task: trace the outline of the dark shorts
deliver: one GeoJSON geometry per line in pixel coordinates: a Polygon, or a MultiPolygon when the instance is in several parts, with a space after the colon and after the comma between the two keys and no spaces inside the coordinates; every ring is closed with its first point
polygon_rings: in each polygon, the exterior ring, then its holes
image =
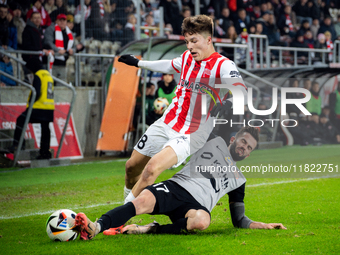
{"type": "Polygon", "coordinates": [[[200,210],[200,209],[210,213],[207,208],[198,203],[192,195],[179,185],[173,181],[167,180],[147,187],[145,188],[152,192],[156,199],[156,203],[152,215],[163,214],[169,216],[170,220],[173,222],[185,217],[186,213],[191,209],[200,210]]]}

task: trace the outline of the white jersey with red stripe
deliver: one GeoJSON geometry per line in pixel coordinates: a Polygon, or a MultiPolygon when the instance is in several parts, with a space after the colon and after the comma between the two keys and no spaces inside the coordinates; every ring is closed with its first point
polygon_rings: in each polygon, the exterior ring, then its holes
{"type": "MultiPolygon", "coordinates": [[[[224,91],[217,88],[214,90],[215,84],[219,84],[221,79],[228,78],[238,78],[234,85],[240,87],[247,100],[247,90],[238,71],[234,62],[216,52],[211,55],[207,58],[201,61],[195,61],[188,49],[179,57],[172,60],[144,61],[139,61],[138,66],[149,70],[167,73],[180,73],[180,80],[177,86],[176,95],[162,117],[162,120],[174,130],[183,134],[191,134],[199,130],[210,134],[213,127],[213,118],[208,116],[202,115],[201,110],[202,95],[212,90],[219,92],[221,100],[226,99],[227,94],[220,93],[224,91]]],[[[208,106],[211,98],[207,97],[208,106]]],[[[214,105],[210,104],[210,108],[214,105]]],[[[224,90],[226,93],[228,90],[224,90]]]]}
{"type": "MultiPolygon", "coordinates": [[[[201,114],[201,96],[206,90],[211,91],[221,78],[241,78],[234,62],[216,52],[209,57],[201,61],[195,61],[189,51],[186,51],[179,57],[172,60],[171,64],[174,70],[181,73],[179,82],[176,91],[176,95],[173,99],[167,110],[162,117],[164,122],[177,132],[188,134],[192,133],[202,128],[202,126],[211,122],[206,118],[208,117],[201,114]]],[[[246,88],[243,83],[238,83],[238,85],[242,85],[246,96],[246,88]]],[[[209,123],[210,129],[211,132],[212,126],[209,123]]],[[[221,97],[225,99],[226,94],[221,97]]],[[[214,90],[220,92],[219,89],[214,90]]],[[[208,129],[206,131],[210,133],[208,129]]]]}

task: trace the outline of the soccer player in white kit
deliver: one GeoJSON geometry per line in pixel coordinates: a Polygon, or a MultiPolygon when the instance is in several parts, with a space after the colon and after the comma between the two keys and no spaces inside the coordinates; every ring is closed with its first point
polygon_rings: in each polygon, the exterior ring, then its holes
{"type": "Polygon", "coordinates": [[[225,100],[213,107],[208,116],[202,116],[200,111],[194,110],[192,106],[199,100],[201,94],[205,92],[206,87],[192,81],[194,80],[232,78],[237,78],[242,82],[235,82],[236,86],[240,86],[246,98],[247,91],[233,61],[226,58],[215,51],[212,40],[213,28],[213,22],[210,17],[203,15],[185,18],[182,25],[182,30],[188,50],[179,57],[172,60],[147,61],[139,60],[132,55],[123,55],[117,60],[125,64],[163,73],[180,73],[180,80],[176,90],[176,95],[162,117],[148,128],[135,147],[130,159],[126,162],[126,170],[124,194],[126,198],[125,202],[132,201],[144,188],[153,183],[162,171],[180,165],[185,159],[203,146],[208,138],[213,128],[213,119],[220,112],[227,113],[231,111],[232,104],[230,100],[225,100]],[[195,133],[195,139],[191,138],[195,133]]]}

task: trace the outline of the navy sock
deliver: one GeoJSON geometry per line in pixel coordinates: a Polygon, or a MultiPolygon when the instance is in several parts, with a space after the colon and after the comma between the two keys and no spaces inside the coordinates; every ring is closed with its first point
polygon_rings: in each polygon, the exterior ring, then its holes
{"type": "Polygon", "coordinates": [[[98,222],[101,226],[101,232],[102,232],[110,228],[115,228],[121,226],[127,222],[128,220],[136,215],[136,212],[135,207],[132,202],[130,202],[123,205],[115,208],[102,215],[98,222]]]}
{"type": "Polygon", "coordinates": [[[187,228],[186,227],[188,218],[182,218],[171,224],[165,225],[161,225],[157,227],[156,232],[158,234],[180,234],[183,232],[187,232],[187,228]]]}

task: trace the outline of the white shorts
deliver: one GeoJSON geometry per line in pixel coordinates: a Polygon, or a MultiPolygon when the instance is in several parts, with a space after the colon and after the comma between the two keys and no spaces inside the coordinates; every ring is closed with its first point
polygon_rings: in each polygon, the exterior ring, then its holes
{"type": "Polygon", "coordinates": [[[144,134],[137,143],[134,148],[137,151],[143,155],[150,157],[152,157],[166,147],[169,146],[174,150],[177,156],[177,163],[172,167],[176,167],[184,162],[186,158],[202,147],[205,143],[209,135],[205,138],[198,142],[197,142],[195,138],[194,147],[190,142],[190,134],[182,134],[175,131],[170,127],[164,123],[162,119],[159,119],[148,128],[144,134]]]}

